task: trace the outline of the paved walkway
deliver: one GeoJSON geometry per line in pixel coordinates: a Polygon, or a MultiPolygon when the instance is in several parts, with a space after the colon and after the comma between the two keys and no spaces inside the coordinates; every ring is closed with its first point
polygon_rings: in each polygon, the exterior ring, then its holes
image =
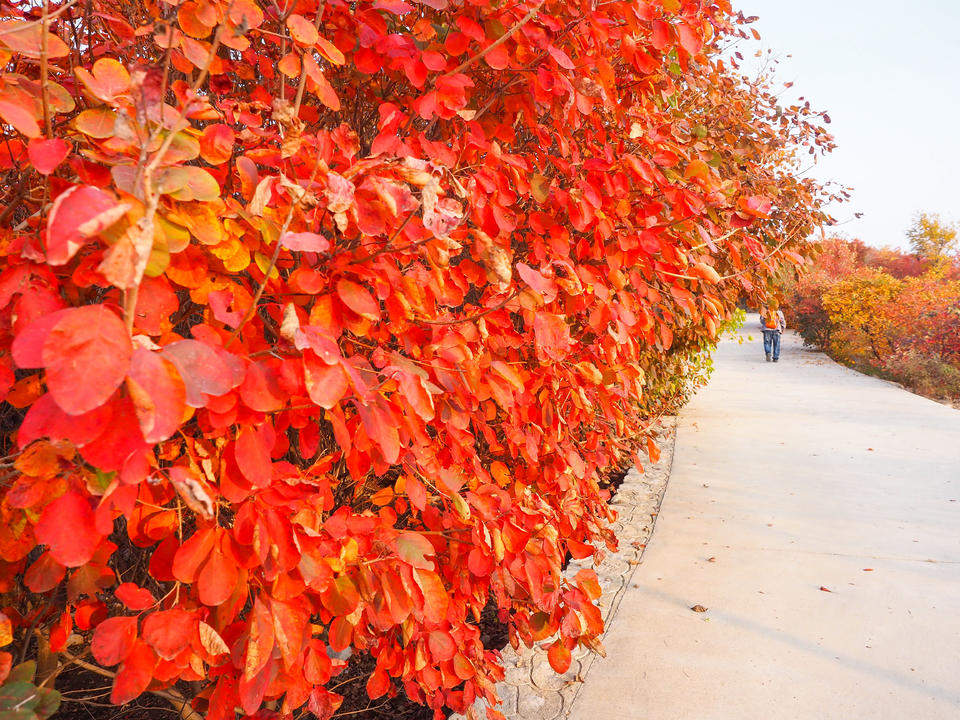
{"type": "Polygon", "coordinates": [[[682,414],[672,474],[653,538],[605,638],[607,657],[594,663],[569,715],[573,720],[758,720],[797,719],[931,720],[960,718],[960,412],[836,365],[822,355],[803,350],[797,337],[787,334],[779,364],[765,363],[755,316],[749,316],[743,344],[726,340],[717,351],[715,377],[682,414]]]}

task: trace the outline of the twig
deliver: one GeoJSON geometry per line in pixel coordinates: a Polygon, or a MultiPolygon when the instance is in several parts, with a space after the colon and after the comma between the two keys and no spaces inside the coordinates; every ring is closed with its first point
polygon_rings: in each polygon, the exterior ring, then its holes
{"type": "MultiPolygon", "coordinates": [[[[297,202],[291,195],[291,204],[277,239],[277,244],[272,255],[263,280],[260,284],[249,308],[241,321],[224,344],[224,348],[228,348],[239,335],[243,327],[256,313],[258,305],[266,286],[275,267],[282,247],[281,239],[292,221],[297,202]]],[[[292,116],[297,119],[304,94],[307,76],[305,64],[301,60],[301,75],[292,116]]],[[[307,185],[311,185],[315,179],[322,163],[316,162],[307,185]]],[[[319,11],[315,20],[315,28],[319,30],[323,12],[319,11]]]]}
{"type": "Polygon", "coordinates": [[[486,47],[479,53],[469,58],[451,71],[445,74],[449,76],[459,73],[484,57],[490,52],[505,42],[536,15],[546,0],[540,0],[524,17],[512,26],[497,40],[486,47]]]}
{"type": "Polygon", "coordinates": [[[44,0],[41,21],[41,41],[40,64],[40,72],[42,107],[43,117],[46,136],[52,138],[52,128],[49,105],[48,76],[48,26],[49,18],[48,14],[49,6],[49,0],[44,0]]]}
{"type": "Polygon", "coordinates": [[[514,299],[521,293],[517,290],[498,305],[492,307],[472,316],[445,321],[434,321],[421,318],[415,318],[416,321],[431,325],[450,325],[473,321],[491,313],[501,309],[514,299]]]}
{"type": "MultiPolygon", "coordinates": [[[[55,19],[61,14],[78,2],[80,0],[70,0],[66,4],[53,13],[49,14],[46,18],[47,21],[55,19]]],[[[6,28],[0,28],[0,36],[15,33],[22,32],[25,30],[25,26],[16,26],[18,27],[6,28]]],[[[27,28],[28,26],[43,22],[42,18],[41,20],[27,21],[27,28]]]]}
{"type": "MultiPolygon", "coordinates": [[[[174,688],[166,690],[152,690],[147,691],[170,702],[177,710],[183,720],[203,720],[203,716],[189,705],[187,698],[174,688]]],[[[113,679],[117,674],[88,662],[63,651],[61,654],[71,663],[96,674],[113,679]]]]}

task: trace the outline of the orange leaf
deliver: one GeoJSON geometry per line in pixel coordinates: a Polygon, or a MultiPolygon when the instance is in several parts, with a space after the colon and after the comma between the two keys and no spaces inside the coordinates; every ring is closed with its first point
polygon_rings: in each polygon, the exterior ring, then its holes
{"type": "Polygon", "coordinates": [[[559,674],[566,673],[570,666],[572,658],[569,650],[559,639],[551,645],[548,651],[548,661],[552,668],[559,674]]]}
{"type": "Polygon", "coordinates": [[[360,598],[356,586],[347,575],[341,574],[327,586],[321,594],[322,603],[334,616],[345,616],[351,614],[359,604],[360,598]]]}
{"type": "Polygon", "coordinates": [[[40,128],[34,113],[17,103],[6,100],[0,100],[0,116],[2,119],[24,135],[30,138],[39,138],[41,134],[40,128]]]}
{"type": "Polygon", "coordinates": [[[115,100],[115,98],[127,92],[130,87],[130,76],[123,64],[112,58],[100,58],[92,65],[92,73],[81,67],[75,68],[74,72],[91,94],[103,101],[109,103],[115,100]]]}
{"type": "Polygon", "coordinates": [[[291,35],[292,39],[299,44],[310,47],[316,44],[319,36],[317,30],[313,24],[301,15],[297,14],[292,14],[288,18],[286,23],[291,35]]]}
{"type": "MultiPolygon", "coordinates": [[[[12,20],[5,17],[0,25],[0,43],[15,52],[34,58],[40,58],[43,38],[43,30],[40,22],[36,20],[12,20]]],[[[66,57],[69,53],[69,49],[60,37],[52,33],[46,32],[46,49],[47,57],[51,59],[66,57]]]]}
{"type": "Polygon", "coordinates": [[[206,126],[199,137],[200,153],[202,158],[212,165],[220,165],[226,162],[232,157],[235,140],[235,133],[230,127],[221,123],[206,126]]]}

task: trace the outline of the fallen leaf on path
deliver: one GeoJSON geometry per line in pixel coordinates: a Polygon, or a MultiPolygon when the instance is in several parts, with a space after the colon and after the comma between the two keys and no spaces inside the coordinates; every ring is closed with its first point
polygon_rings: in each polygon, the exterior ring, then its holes
{"type": "Polygon", "coordinates": [[[865,572],[871,572],[875,570],[872,568],[866,568],[862,570],[865,572]]]}
{"type": "Polygon", "coordinates": [[[821,585],[819,589],[824,592],[827,592],[832,593],[833,591],[821,585]]]}
{"type": "Polygon", "coordinates": [[[698,604],[693,606],[690,609],[694,612],[700,613],[704,613],[707,612],[707,608],[701,605],[698,604]]]}
{"type": "Polygon", "coordinates": [[[716,558],[714,557],[710,557],[707,561],[711,563],[712,563],[716,562],[716,558]]]}

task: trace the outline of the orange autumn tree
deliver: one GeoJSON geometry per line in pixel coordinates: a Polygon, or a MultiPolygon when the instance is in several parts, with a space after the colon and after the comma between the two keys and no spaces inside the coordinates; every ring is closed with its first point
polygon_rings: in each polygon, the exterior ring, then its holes
{"type": "Polygon", "coordinates": [[[797,173],[798,156],[830,149],[832,142],[809,107],[780,108],[768,85],[741,78],[722,48],[747,33],[725,0],[576,2],[228,0],[15,2],[0,10],[0,116],[3,120],[0,309],[4,450],[0,513],[0,679],[20,708],[46,718],[56,706],[56,676],[83,667],[112,678],[111,703],[124,704],[147,692],[171,702],[185,718],[333,716],[342,702],[334,679],[350,654],[374,659],[366,687],[370,699],[400,691],[440,713],[495,699],[499,655],[483,647],[477,620],[489,602],[509,624],[512,643],[547,641],[553,668],[565,672],[578,645],[595,648],[602,628],[593,571],[562,577],[564,557],[589,558],[601,542],[613,546],[603,477],[653,445],[645,430],[683,378],[683,359],[708,347],[744,292],[759,298],[782,267],[803,264],[803,239],[823,221],[824,191],[797,173]],[[38,659],[38,668],[10,667],[23,656],[38,659]]]}

